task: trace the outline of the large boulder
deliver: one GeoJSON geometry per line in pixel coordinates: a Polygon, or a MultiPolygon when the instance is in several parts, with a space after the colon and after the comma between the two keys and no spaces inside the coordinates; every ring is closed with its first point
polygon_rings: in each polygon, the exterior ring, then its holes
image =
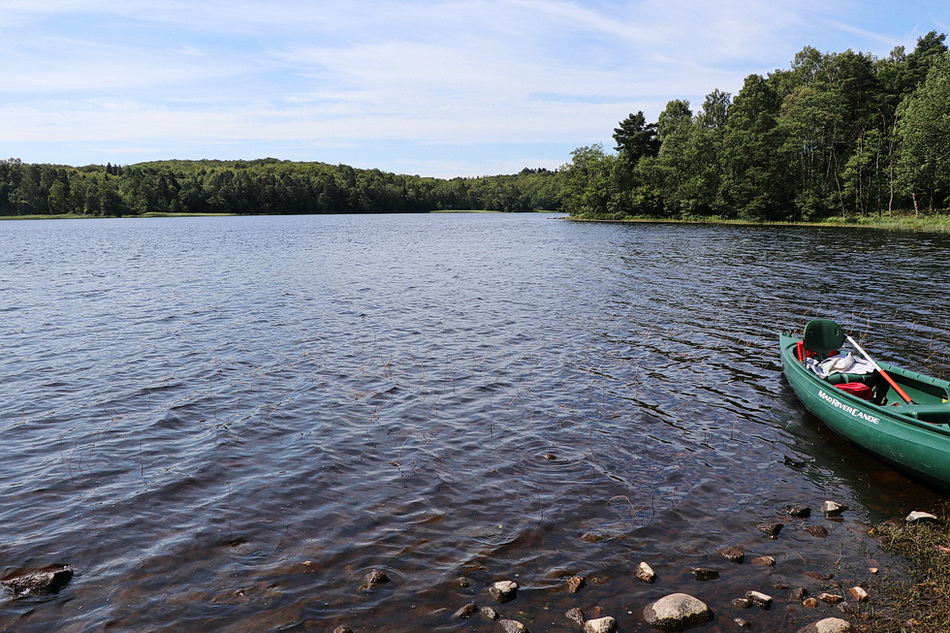
{"type": "Polygon", "coordinates": [[[705,603],[689,594],[681,593],[675,593],[664,597],[647,606],[642,613],[646,622],[655,628],[666,631],[680,631],[708,623],[713,617],[713,613],[705,603]]]}

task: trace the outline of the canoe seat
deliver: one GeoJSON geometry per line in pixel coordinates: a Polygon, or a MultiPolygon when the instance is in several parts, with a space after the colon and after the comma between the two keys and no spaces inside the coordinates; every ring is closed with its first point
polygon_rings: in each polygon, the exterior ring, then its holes
{"type": "Polygon", "coordinates": [[[945,423],[950,422],[950,404],[946,403],[940,404],[901,404],[893,408],[899,413],[911,416],[926,422],[937,423],[945,423]]]}
{"type": "Polygon", "coordinates": [[[839,349],[845,340],[845,336],[840,326],[834,321],[827,319],[815,319],[808,322],[804,328],[803,339],[805,348],[817,354],[821,360],[826,357],[832,352],[839,349]]]}

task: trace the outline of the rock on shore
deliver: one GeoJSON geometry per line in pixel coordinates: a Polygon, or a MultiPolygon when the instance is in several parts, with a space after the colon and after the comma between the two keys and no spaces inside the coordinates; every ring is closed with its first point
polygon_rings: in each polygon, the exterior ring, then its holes
{"type": "Polygon", "coordinates": [[[39,569],[21,571],[0,580],[0,584],[6,587],[18,597],[57,593],[69,583],[73,576],[73,568],[69,565],[55,565],[39,569]]]}
{"type": "Polygon", "coordinates": [[[705,624],[713,618],[713,613],[705,603],[689,594],[681,593],[675,593],[664,597],[647,606],[643,611],[643,615],[646,622],[655,628],[666,631],[678,631],[705,624]]]}

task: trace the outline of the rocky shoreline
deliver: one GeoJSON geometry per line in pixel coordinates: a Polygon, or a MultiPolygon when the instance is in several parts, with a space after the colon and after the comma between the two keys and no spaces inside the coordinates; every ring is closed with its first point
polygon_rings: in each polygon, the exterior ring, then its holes
{"type": "MultiPolygon", "coordinates": [[[[797,633],[846,633],[864,630],[856,625],[858,606],[871,600],[867,582],[851,583],[833,578],[835,574],[807,571],[803,575],[814,582],[793,586],[786,583],[775,583],[771,586],[750,586],[740,595],[714,602],[698,597],[675,581],[669,592],[622,613],[608,613],[601,607],[578,604],[566,610],[561,619],[563,629],[581,630],[585,633],[613,633],[624,630],[624,624],[636,620],[638,626],[645,624],[659,631],[680,631],[702,628],[712,622],[720,622],[716,631],[752,628],[767,623],[758,621],[754,613],[770,611],[780,603],[801,612],[816,611],[810,622],[795,624],[797,633]]],[[[480,618],[507,633],[530,633],[532,605],[518,605],[520,582],[512,578],[493,581],[479,590],[471,578],[461,577],[456,581],[459,588],[473,591],[476,600],[443,609],[445,619],[460,620],[480,618]]],[[[75,570],[69,565],[62,564],[33,569],[21,569],[6,574],[0,581],[12,600],[58,594],[73,580],[75,570]]],[[[747,551],[738,545],[730,545],[714,550],[723,561],[721,566],[694,566],[685,568],[697,583],[714,582],[743,567],[770,569],[780,565],[778,557],[790,555],[787,551],[749,557],[747,551]]],[[[793,530],[820,539],[826,539],[830,531],[821,523],[807,522],[813,510],[807,505],[789,504],[783,509],[793,530]]],[[[559,590],[566,595],[581,597],[589,586],[603,583],[598,579],[576,574],[565,577],[559,590]]],[[[653,587],[664,582],[653,566],[669,561],[642,561],[634,567],[633,575],[641,584],[653,587]]],[[[749,527],[774,544],[784,532],[787,522],[775,520],[752,522],[749,527]]],[[[394,580],[381,568],[363,575],[360,591],[373,591],[389,585],[394,580]]],[[[820,512],[825,521],[840,521],[846,507],[832,500],[820,503],[820,512]]],[[[913,511],[903,520],[906,524],[938,522],[936,515],[913,511]]],[[[341,625],[333,629],[334,633],[352,633],[365,629],[364,623],[355,623],[351,626],[341,625]]],[[[866,572],[872,576],[878,573],[877,567],[869,567],[866,572]]],[[[305,630],[323,630],[311,625],[305,630]]]]}

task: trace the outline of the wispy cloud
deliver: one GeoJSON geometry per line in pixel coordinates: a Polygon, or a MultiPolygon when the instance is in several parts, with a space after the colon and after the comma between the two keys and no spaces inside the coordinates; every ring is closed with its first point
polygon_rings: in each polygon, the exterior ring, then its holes
{"type": "Polygon", "coordinates": [[[689,98],[695,105],[712,89],[737,90],[746,74],[783,68],[806,43],[824,50],[857,49],[881,53],[948,20],[950,10],[932,4],[927,18],[906,24],[885,20],[883,5],[861,13],[859,5],[803,0],[776,3],[753,0],[435,0],[322,2],[229,0],[103,3],[90,0],[0,0],[0,121],[0,147],[31,162],[116,162],[117,151],[127,162],[172,157],[253,157],[283,153],[280,157],[343,162],[436,175],[494,172],[502,161],[514,171],[525,165],[554,167],[568,160],[569,147],[609,140],[612,129],[629,112],[642,109],[653,119],[671,98],[689,98]]]}

